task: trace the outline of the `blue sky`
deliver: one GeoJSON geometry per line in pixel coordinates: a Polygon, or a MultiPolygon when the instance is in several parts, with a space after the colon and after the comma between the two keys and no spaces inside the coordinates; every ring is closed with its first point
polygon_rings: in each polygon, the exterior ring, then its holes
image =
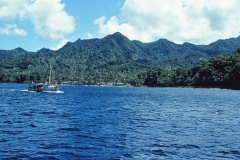
{"type": "Polygon", "coordinates": [[[159,39],[164,38],[179,44],[186,42],[197,44],[208,44],[219,39],[225,39],[233,37],[238,37],[240,34],[240,0],[202,0],[198,1],[194,0],[0,0],[0,49],[8,50],[20,47],[28,51],[36,51],[44,47],[56,50],[63,46],[67,41],[74,42],[79,38],[83,39],[102,38],[109,34],[116,32],[120,32],[131,40],[139,40],[143,42],[151,42],[159,39]]]}

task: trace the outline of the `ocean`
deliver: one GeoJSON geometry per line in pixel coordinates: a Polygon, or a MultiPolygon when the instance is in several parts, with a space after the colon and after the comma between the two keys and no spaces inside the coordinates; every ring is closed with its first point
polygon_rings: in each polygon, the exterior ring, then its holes
{"type": "Polygon", "coordinates": [[[0,109],[0,159],[115,159],[183,159],[240,159],[240,91],[236,90],[206,89],[178,88],[162,88],[91,86],[61,86],[62,94],[38,93],[27,92],[21,91],[27,89],[27,84],[0,84],[0,96],[1,100],[0,109]]]}

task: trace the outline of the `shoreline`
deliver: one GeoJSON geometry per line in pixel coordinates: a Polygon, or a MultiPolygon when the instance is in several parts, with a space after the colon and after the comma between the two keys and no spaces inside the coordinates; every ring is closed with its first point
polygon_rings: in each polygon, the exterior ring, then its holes
{"type": "MultiPolygon", "coordinates": [[[[76,84],[60,84],[60,86],[92,86],[107,87],[134,87],[139,88],[137,87],[150,88],[179,88],[194,89],[214,89],[218,90],[216,89],[223,90],[240,90],[240,89],[230,88],[226,88],[214,87],[210,87],[194,86],[146,86],[142,85],[144,86],[140,86],[124,85],[120,85],[122,86],[116,85],[88,85],[80,84],[82,85],[76,84]]],[[[10,83],[12,82],[5,83],[1,82],[0,84],[13,84],[26,85],[29,83],[10,83]]]]}

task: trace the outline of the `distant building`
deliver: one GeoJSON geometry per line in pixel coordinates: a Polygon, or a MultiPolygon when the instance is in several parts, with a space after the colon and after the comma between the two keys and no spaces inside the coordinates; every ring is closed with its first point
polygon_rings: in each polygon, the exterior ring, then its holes
{"type": "Polygon", "coordinates": [[[124,83],[115,83],[116,86],[124,86],[124,83]]]}
{"type": "Polygon", "coordinates": [[[78,85],[79,84],[78,81],[64,81],[66,82],[62,82],[62,84],[71,85],[78,85]]]}

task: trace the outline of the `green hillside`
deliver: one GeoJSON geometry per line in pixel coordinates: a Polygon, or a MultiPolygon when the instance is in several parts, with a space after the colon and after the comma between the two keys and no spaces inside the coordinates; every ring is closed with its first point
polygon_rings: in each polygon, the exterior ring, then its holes
{"type": "Polygon", "coordinates": [[[179,68],[171,70],[158,69],[154,70],[150,70],[146,72],[137,75],[138,78],[130,82],[133,85],[143,85],[155,87],[164,87],[183,86],[206,87],[228,88],[235,89],[240,89],[240,49],[229,56],[218,56],[206,62],[201,65],[198,65],[188,69],[179,68]]]}
{"type": "Polygon", "coordinates": [[[161,39],[155,42],[148,43],[144,43],[134,40],[132,41],[120,33],[118,32],[100,39],[95,39],[83,40],[79,39],[75,42],[69,42],[59,50],[55,51],[44,48],[36,52],[28,52],[21,48],[17,48],[9,51],[4,50],[0,50],[0,82],[27,83],[30,75],[30,80],[36,82],[44,82],[50,63],[53,67],[55,78],[55,80],[59,83],[70,80],[78,81],[81,83],[96,84],[100,82],[107,82],[111,81],[116,82],[132,83],[141,84],[136,81],[137,77],[149,70],[155,70],[160,68],[167,71],[176,69],[177,68],[189,68],[203,63],[219,55],[227,55],[240,47],[240,37],[217,41],[207,45],[197,45],[186,43],[179,45],[165,39],[161,39]]]}

